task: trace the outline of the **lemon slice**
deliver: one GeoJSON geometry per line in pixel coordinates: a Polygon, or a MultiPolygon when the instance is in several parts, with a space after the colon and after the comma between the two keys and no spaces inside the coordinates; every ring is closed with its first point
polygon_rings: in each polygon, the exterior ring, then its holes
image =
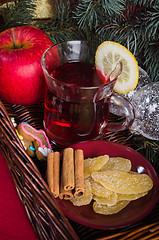
{"type": "Polygon", "coordinates": [[[127,48],[120,44],[116,42],[110,41],[105,41],[99,45],[96,52],[95,57],[95,65],[98,71],[102,73],[102,75],[106,76],[110,76],[110,80],[112,80],[111,77],[114,70],[119,64],[120,63],[122,63],[122,71],[116,82],[114,86],[114,91],[115,91],[121,94],[125,94],[133,90],[137,85],[139,77],[139,70],[137,62],[134,56],[127,48]]]}

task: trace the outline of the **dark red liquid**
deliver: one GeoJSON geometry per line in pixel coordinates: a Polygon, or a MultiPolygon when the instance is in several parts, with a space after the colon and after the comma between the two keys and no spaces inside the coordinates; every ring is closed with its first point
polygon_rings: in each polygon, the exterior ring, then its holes
{"type": "MultiPolygon", "coordinates": [[[[68,145],[75,142],[88,140],[92,139],[96,139],[100,134],[101,125],[106,125],[107,124],[109,109],[109,100],[105,102],[103,98],[99,101],[95,102],[94,103],[92,98],[88,98],[87,101],[79,101],[79,97],[76,92],[71,102],[66,95],[66,99],[57,97],[55,92],[54,93],[48,89],[46,95],[45,108],[44,123],[45,129],[49,137],[50,137],[58,143],[62,144],[67,146],[68,145]],[[76,102],[76,95],[78,100],[76,102]]],[[[78,63],[71,63],[63,65],[54,70],[51,75],[55,78],[62,82],[77,86],[88,87],[97,86],[101,84],[101,80],[100,80],[96,71],[93,65],[86,63],[78,63]]]]}

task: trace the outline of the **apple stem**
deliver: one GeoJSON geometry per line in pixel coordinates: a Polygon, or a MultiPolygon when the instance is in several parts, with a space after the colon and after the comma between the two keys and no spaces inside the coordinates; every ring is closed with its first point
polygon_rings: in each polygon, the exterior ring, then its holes
{"type": "Polygon", "coordinates": [[[14,28],[11,29],[13,40],[14,48],[18,48],[18,47],[15,36],[14,29],[14,28]]]}

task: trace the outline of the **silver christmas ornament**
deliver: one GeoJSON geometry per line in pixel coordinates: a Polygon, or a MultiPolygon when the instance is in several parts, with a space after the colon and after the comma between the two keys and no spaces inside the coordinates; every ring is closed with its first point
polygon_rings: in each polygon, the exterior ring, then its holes
{"type": "Polygon", "coordinates": [[[152,82],[154,83],[150,83],[143,87],[138,91],[136,93],[133,97],[131,101],[132,105],[134,106],[135,112],[135,119],[133,124],[130,129],[130,131],[136,134],[140,134],[145,137],[149,139],[155,140],[159,140],[159,82],[152,82]]]}
{"type": "MultiPolygon", "coordinates": [[[[129,92],[130,93],[125,94],[124,96],[131,102],[134,96],[141,88],[149,83],[150,83],[150,79],[146,71],[144,70],[140,67],[139,68],[139,78],[137,86],[134,90],[129,92]]],[[[121,107],[119,107],[113,103],[110,103],[110,112],[118,116],[123,116],[123,111],[121,107]]]]}
{"type": "Polygon", "coordinates": [[[143,87],[149,83],[150,83],[150,79],[146,71],[144,70],[140,67],[139,68],[139,78],[137,86],[133,91],[131,91],[124,95],[127,99],[131,102],[132,99],[136,93],[137,92],[143,87]]]}

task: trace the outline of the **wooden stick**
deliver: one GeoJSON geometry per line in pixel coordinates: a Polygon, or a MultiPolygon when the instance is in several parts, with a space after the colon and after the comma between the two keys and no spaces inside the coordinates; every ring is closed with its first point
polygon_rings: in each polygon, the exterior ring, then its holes
{"type": "Polygon", "coordinates": [[[83,150],[79,149],[78,149],[76,150],[75,151],[75,191],[74,196],[79,198],[83,196],[85,192],[84,183],[84,159],[83,150]]]}
{"type": "Polygon", "coordinates": [[[63,185],[65,191],[74,189],[74,152],[72,148],[66,148],[65,150],[64,148],[63,157],[62,173],[62,177],[63,185]]]}

